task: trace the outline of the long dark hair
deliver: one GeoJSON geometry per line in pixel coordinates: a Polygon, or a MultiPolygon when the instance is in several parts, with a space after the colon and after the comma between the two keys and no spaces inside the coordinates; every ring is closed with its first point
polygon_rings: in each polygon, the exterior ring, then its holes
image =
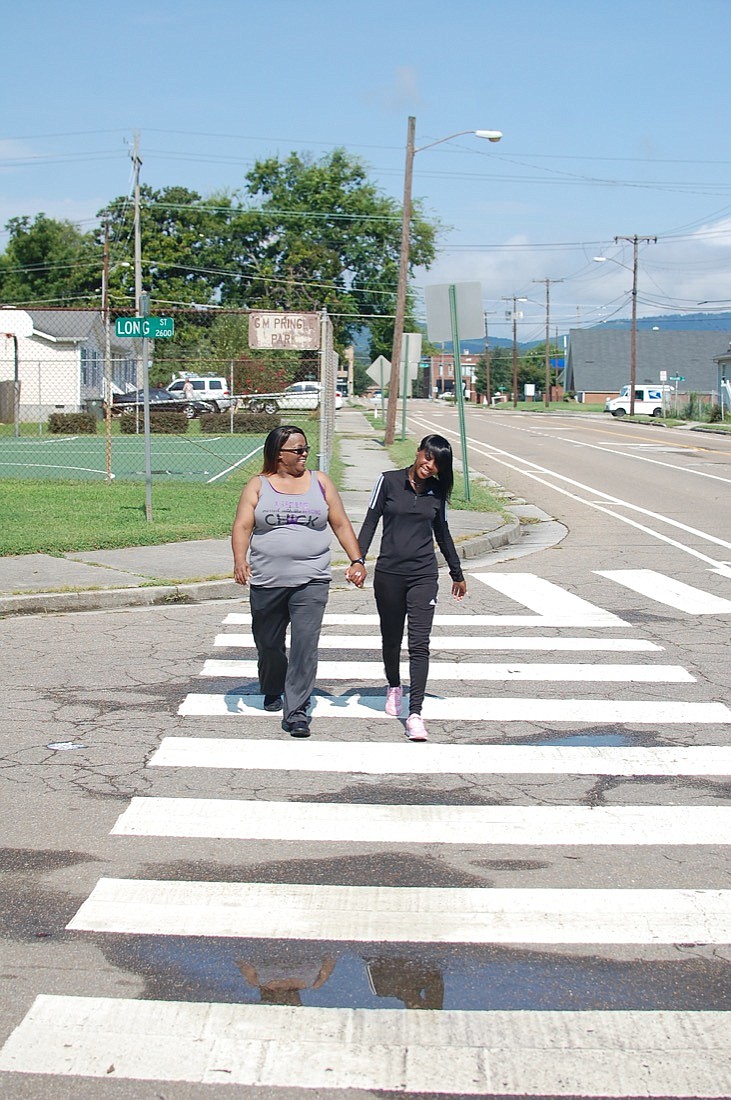
{"type": "Polygon", "coordinates": [[[428,459],[433,460],[437,468],[439,491],[441,497],[445,502],[450,500],[454,482],[453,465],[453,455],[451,446],[448,440],[439,434],[432,434],[423,438],[419,445],[418,450],[424,452],[428,459]]]}
{"type": "Polygon", "coordinates": [[[277,473],[279,455],[281,450],[291,436],[297,434],[302,435],[307,446],[307,440],[304,432],[301,427],[290,425],[282,425],[269,432],[265,440],[263,451],[263,464],[261,473],[267,475],[277,473]]]}

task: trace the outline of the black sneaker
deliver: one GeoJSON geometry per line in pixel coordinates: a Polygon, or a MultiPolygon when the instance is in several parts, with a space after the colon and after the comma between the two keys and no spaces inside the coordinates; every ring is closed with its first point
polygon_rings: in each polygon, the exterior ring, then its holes
{"type": "Polygon", "coordinates": [[[276,695],[264,695],[263,705],[264,709],[270,712],[275,712],[281,710],[283,706],[282,696],[278,694],[276,695]]]}
{"type": "Polygon", "coordinates": [[[290,733],[291,736],[299,738],[306,738],[310,736],[311,731],[308,723],[306,719],[297,719],[290,723],[284,718],[281,724],[283,731],[290,733]]]}

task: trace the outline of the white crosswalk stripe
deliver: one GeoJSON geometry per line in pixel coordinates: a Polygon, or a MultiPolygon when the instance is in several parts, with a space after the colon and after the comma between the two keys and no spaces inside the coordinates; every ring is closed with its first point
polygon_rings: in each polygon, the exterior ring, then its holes
{"type": "Polygon", "coordinates": [[[623,1097],[718,1097],[719,1082],[728,1081],[730,1073],[727,1014],[720,1012],[436,1012],[303,1008],[118,999],[40,996],[0,1055],[0,1069],[51,1074],[74,1074],[88,1078],[190,1082],[197,1086],[218,1085],[303,1089],[310,1096],[351,1089],[472,1096],[589,1096],[606,1100],[623,1097]]]}
{"type": "MultiPolygon", "coordinates": [[[[434,740],[418,747],[404,742],[401,723],[385,715],[377,615],[326,614],[320,648],[340,655],[320,662],[312,715],[328,740],[295,742],[279,732],[280,715],[263,711],[263,697],[241,688],[187,694],[178,710],[186,736],[165,737],[146,765],[152,769],[188,769],[187,791],[198,769],[334,775],[346,782],[373,775],[386,793],[390,776],[462,777],[477,785],[483,776],[726,777],[731,773],[731,746],[706,744],[637,746],[497,743],[511,722],[571,728],[637,726],[654,731],[686,725],[727,728],[731,711],[723,701],[698,701],[696,680],[683,666],[655,663],[662,647],[642,638],[606,637],[633,625],[556,584],[528,573],[477,573],[472,578],[493,591],[506,613],[436,615],[430,681],[474,684],[471,696],[430,693],[423,710],[434,740]],[[439,660],[439,653],[501,652],[650,654],[653,664],[439,660]],[[564,697],[521,697],[521,683],[580,684],[564,697]],[[339,694],[333,687],[344,681],[378,682],[378,689],[339,694]],[[470,744],[450,743],[441,723],[459,722],[470,744]],[[212,736],[221,726],[199,722],[234,716],[230,736],[212,736]],[[673,699],[649,697],[660,684],[674,684],[673,699]],[[506,697],[488,685],[516,682],[516,697],[506,697]],[[610,684],[628,685],[619,699],[610,684]]],[[[24,1073],[309,1090],[309,1095],[350,1089],[471,1096],[716,1097],[731,1094],[727,1012],[672,1010],[534,1011],[317,1008],[40,995],[0,1052],[0,1069],[24,1073]]],[[[629,873],[610,888],[343,885],[334,883],[101,878],[68,925],[69,930],[116,936],[297,943],[497,947],[603,952],[631,949],[633,959],[691,944],[727,948],[731,940],[731,890],[657,887],[629,873]]],[[[111,831],[145,846],[162,837],[232,844],[295,845],[299,858],[346,843],[355,852],[464,847],[596,851],[616,848],[697,851],[729,844],[731,808],[717,804],[579,805],[403,803],[397,786],[394,800],[354,801],[178,797],[134,797],[111,831]]],[[[686,614],[723,613],[723,600],[647,570],[615,570],[597,575],[686,614]]],[[[200,677],[258,681],[251,633],[217,634],[214,646],[253,650],[250,658],[204,661],[200,677]]],[[[227,614],[226,627],[249,627],[249,614],[227,614]]]]}
{"type": "Polygon", "coordinates": [[[300,940],[424,943],[657,944],[688,943],[731,944],[731,891],[652,889],[522,889],[374,887],[306,884],[179,881],[102,878],[67,926],[71,930],[159,935],[210,936],[300,940]]]}
{"type": "MultiPolygon", "coordinates": [[[[550,636],[546,637],[493,637],[480,634],[472,636],[462,633],[458,636],[432,635],[430,643],[432,653],[457,650],[462,651],[543,651],[566,652],[661,652],[663,647],[643,639],[591,638],[550,636]]],[[[370,650],[381,653],[381,635],[349,635],[332,633],[320,636],[319,650],[370,650]]],[[[222,647],[256,649],[252,633],[227,633],[216,635],[213,646],[222,647]]],[[[465,627],[471,625],[467,620],[465,627]]]]}
{"type": "Polygon", "coordinates": [[[648,598],[692,615],[731,614],[731,601],[720,597],[666,576],[650,569],[641,570],[621,570],[597,571],[598,575],[605,577],[648,598]]]}
{"type": "Polygon", "coordinates": [[[640,776],[731,776],[731,746],[712,746],[641,748],[618,746],[455,745],[430,743],[419,747],[417,753],[411,744],[386,742],[309,742],[304,753],[293,753],[291,744],[285,740],[167,736],[148,761],[148,766],[197,768],[352,773],[387,775],[479,775],[534,774],[640,776]]]}
{"type": "MultiPolygon", "coordinates": [[[[430,661],[429,680],[466,681],[470,682],[513,681],[649,683],[694,683],[694,677],[682,667],[669,665],[519,663],[501,664],[443,662],[430,661]]],[[[324,680],[359,680],[384,682],[382,662],[352,661],[347,663],[319,661],[317,674],[324,680]]],[[[206,677],[257,677],[257,662],[253,660],[206,660],[200,675],[206,677]]],[[[400,674],[403,680],[408,680],[408,663],[402,662],[400,674]]]]}
{"type": "MultiPolygon", "coordinates": [[[[724,703],[686,703],[680,700],[659,702],[647,700],[510,698],[471,697],[447,698],[427,696],[423,712],[425,720],[479,722],[484,727],[496,722],[521,722],[594,724],[599,723],[635,723],[645,725],[729,723],[731,711],[724,703]]],[[[177,712],[183,716],[241,717],[279,720],[279,716],[263,711],[263,696],[232,691],[228,693],[189,693],[177,712]]],[[[357,693],[351,696],[313,696],[311,713],[316,720],[344,719],[350,722],[359,718],[394,721],[385,714],[383,695],[368,696],[357,693]]]]}
{"type": "Polygon", "coordinates": [[[731,807],[623,806],[601,807],[565,806],[471,806],[298,803],[294,812],[289,802],[160,797],[150,798],[135,797],[111,830],[115,835],[198,837],[279,841],[356,843],[366,838],[369,843],[385,844],[566,845],[678,845],[724,844],[731,835],[731,807]]]}

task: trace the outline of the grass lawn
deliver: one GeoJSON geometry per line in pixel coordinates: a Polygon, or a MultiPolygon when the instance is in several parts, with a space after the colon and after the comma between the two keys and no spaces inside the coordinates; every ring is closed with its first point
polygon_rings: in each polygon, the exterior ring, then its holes
{"type": "MultiPolygon", "coordinates": [[[[160,544],[177,541],[229,537],[240,492],[247,480],[262,468],[259,454],[224,481],[212,484],[152,479],[152,523],[146,521],[146,492],[144,482],[116,479],[110,484],[100,481],[28,479],[0,479],[0,510],[5,519],[0,529],[0,556],[40,553],[50,554],[160,544]]],[[[308,440],[316,454],[319,438],[319,424],[308,420],[303,423],[308,440]]]]}

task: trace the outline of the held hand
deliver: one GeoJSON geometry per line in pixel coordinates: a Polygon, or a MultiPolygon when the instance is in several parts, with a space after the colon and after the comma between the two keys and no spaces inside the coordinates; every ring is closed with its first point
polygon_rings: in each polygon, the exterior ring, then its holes
{"type": "Polygon", "coordinates": [[[243,585],[246,585],[250,578],[251,574],[251,570],[248,561],[244,560],[242,563],[235,563],[233,576],[236,583],[243,585]]]}
{"type": "Polygon", "coordinates": [[[362,563],[356,562],[348,567],[345,573],[345,578],[347,582],[354,584],[355,587],[362,588],[364,584],[366,576],[366,568],[362,563]]]}
{"type": "Polygon", "coordinates": [[[461,602],[467,591],[467,586],[466,581],[453,581],[452,586],[452,595],[457,601],[461,602]]]}

